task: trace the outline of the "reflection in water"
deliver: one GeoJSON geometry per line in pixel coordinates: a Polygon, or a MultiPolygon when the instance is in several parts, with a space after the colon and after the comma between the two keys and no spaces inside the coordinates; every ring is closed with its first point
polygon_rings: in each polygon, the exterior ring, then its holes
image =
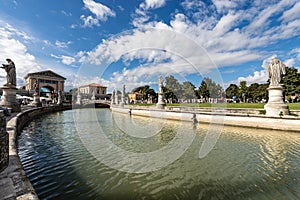
{"type": "MultiPolygon", "coordinates": [[[[201,124],[194,128],[196,132],[192,142],[187,150],[175,161],[160,170],[143,173],[133,173],[123,172],[107,166],[97,159],[85,145],[76,129],[73,114],[78,111],[71,110],[49,115],[35,120],[22,132],[19,141],[19,153],[26,172],[41,199],[121,199],[173,199],[293,199],[300,199],[300,134],[284,132],[232,127],[225,127],[215,147],[206,157],[199,159],[199,150],[208,129],[209,125],[201,124]]],[[[186,137],[194,133],[192,123],[181,124],[175,121],[162,121],[151,119],[152,131],[149,125],[149,118],[138,117],[119,114],[111,114],[109,110],[96,110],[97,122],[105,133],[106,137],[124,151],[146,153],[161,149],[171,143],[177,135],[186,137]],[[146,127],[143,131],[148,138],[139,137],[138,133],[126,134],[128,130],[140,130],[142,126],[146,127]]],[[[98,130],[90,126],[94,132],[86,132],[92,142],[101,136],[98,130]]],[[[101,151],[106,152],[100,147],[96,147],[101,151]]]]}

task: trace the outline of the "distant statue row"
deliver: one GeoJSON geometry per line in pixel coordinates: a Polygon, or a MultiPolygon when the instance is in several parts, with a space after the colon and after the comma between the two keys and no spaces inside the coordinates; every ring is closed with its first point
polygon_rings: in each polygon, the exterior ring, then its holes
{"type": "Polygon", "coordinates": [[[122,86],[121,100],[119,103],[118,90],[116,87],[115,90],[113,90],[111,98],[111,105],[119,105],[124,106],[125,103],[126,105],[125,98],[125,85],[122,86]]]}

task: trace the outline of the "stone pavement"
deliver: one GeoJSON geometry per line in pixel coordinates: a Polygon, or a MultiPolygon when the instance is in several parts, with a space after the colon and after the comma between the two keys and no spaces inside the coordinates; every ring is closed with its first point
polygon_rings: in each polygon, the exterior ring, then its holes
{"type": "MultiPolygon", "coordinates": [[[[29,180],[24,171],[18,155],[15,140],[17,136],[16,129],[16,115],[19,113],[13,113],[6,118],[7,122],[7,131],[9,135],[9,165],[0,175],[0,200],[34,200],[38,199],[36,194],[29,180]]],[[[32,108],[28,106],[21,107],[22,111],[32,108]]]]}

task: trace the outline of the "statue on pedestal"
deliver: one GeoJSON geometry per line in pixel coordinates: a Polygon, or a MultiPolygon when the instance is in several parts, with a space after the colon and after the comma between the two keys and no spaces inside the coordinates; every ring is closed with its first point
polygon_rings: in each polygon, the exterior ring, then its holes
{"type": "Polygon", "coordinates": [[[119,103],[118,93],[118,89],[116,87],[115,90],[115,104],[118,105],[119,103]]]}
{"type": "Polygon", "coordinates": [[[270,62],[268,66],[268,72],[270,80],[270,84],[268,89],[267,89],[269,94],[269,98],[268,102],[264,107],[266,111],[266,115],[271,116],[276,116],[276,117],[285,115],[289,115],[289,112],[288,105],[284,103],[283,98],[283,88],[281,84],[280,85],[281,77],[281,76],[285,74],[286,72],[286,66],[279,60],[275,57],[273,57],[270,62]]]}
{"type": "Polygon", "coordinates": [[[115,103],[115,90],[112,91],[111,101],[111,105],[114,105],[115,103]]]}
{"type": "Polygon", "coordinates": [[[2,99],[0,103],[0,105],[6,108],[11,108],[12,110],[12,112],[20,112],[21,110],[20,104],[17,102],[16,97],[16,71],[14,62],[10,59],[8,58],[5,60],[9,63],[5,64],[2,64],[2,67],[0,67],[1,68],[5,70],[7,74],[6,79],[7,77],[7,82],[2,88],[3,93],[2,95],[2,99]]]}
{"type": "Polygon", "coordinates": [[[2,67],[1,68],[5,70],[7,74],[6,79],[7,77],[7,83],[3,86],[8,86],[15,87],[16,85],[16,74],[15,65],[13,61],[11,59],[7,58],[6,61],[9,63],[7,64],[2,64],[2,67]]]}
{"type": "Polygon", "coordinates": [[[42,105],[41,100],[40,102],[39,89],[38,80],[36,80],[34,84],[34,88],[33,101],[31,104],[34,106],[39,107],[43,106],[42,105]]]}
{"type": "Polygon", "coordinates": [[[276,86],[280,85],[281,77],[283,75],[286,73],[286,66],[279,60],[275,57],[272,57],[270,64],[268,66],[268,72],[270,80],[270,86],[276,86]]]}
{"type": "Polygon", "coordinates": [[[158,87],[159,93],[163,93],[163,79],[161,75],[158,80],[158,87]]]}
{"type": "Polygon", "coordinates": [[[77,92],[76,103],[74,104],[81,105],[82,103],[80,91],[80,88],[78,88],[77,92]]]}
{"type": "Polygon", "coordinates": [[[121,99],[120,106],[122,106],[123,107],[125,103],[125,85],[123,85],[122,88],[121,99]]]}
{"type": "Polygon", "coordinates": [[[158,104],[157,102],[156,107],[160,109],[164,109],[166,105],[164,97],[163,86],[163,79],[161,75],[158,80],[158,104]]]}
{"type": "Polygon", "coordinates": [[[57,104],[60,105],[62,104],[62,91],[59,90],[58,93],[58,99],[57,104]]]}

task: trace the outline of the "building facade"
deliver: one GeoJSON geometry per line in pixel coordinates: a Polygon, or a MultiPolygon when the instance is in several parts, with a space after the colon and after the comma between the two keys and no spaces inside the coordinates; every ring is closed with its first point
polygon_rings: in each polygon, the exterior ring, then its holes
{"type": "Polygon", "coordinates": [[[82,86],[79,87],[79,92],[82,94],[86,94],[91,95],[95,94],[96,95],[106,95],[107,93],[107,87],[105,86],[100,85],[100,84],[99,84],[94,83],[90,84],[82,86]]]}
{"type": "Polygon", "coordinates": [[[129,103],[141,103],[143,99],[143,94],[138,92],[134,92],[132,93],[128,93],[129,103]]]}
{"type": "Polygon", "coordinates": [[[25,86],[25,90],[30,91],[28,92],[33,93],[35,91],[35,87],[37,86],[39,92],[45,94],[40,96],[49,96],[49,92],[51,94],[56,93],[59,91],[64,91],[64,83],[66,79],[65,77],[61,76],[50,70],[46,70],[48,71],[44,71],[32,73],[28,73],[25,77],[25,81],[26,85],[25,86]]]}

